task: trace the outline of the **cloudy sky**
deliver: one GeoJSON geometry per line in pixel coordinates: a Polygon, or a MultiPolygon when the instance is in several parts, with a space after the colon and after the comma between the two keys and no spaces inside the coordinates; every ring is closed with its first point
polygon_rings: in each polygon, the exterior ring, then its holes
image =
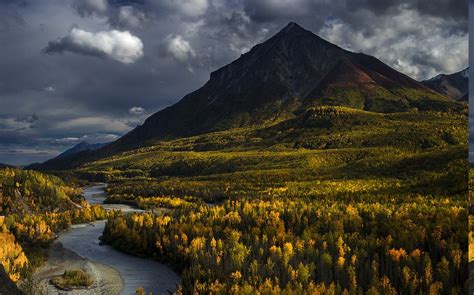
{"type": "Polygon", "coordinates": [[[324,38],[347,49],[374,55],[398,70],[419,80],[431,77],[439,73],[452,73],[465,68],[468,63],[468,2],[460,0],[202,0],[0,0],[0,163],[24,164],[46,160],[81,141],[96,142],[112,141],[143,121],[147,116],[175,102],[207,81],[211,72],[235,59],[254,45],[270,37],[289,22],[294,21],[324,38]]]}

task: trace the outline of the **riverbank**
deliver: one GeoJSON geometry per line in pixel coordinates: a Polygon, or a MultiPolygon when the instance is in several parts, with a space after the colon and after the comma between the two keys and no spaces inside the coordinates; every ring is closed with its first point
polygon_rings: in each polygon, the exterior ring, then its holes
{"type": "MultiPolygon", "coordinates": [[[[38,294],[121,294],[129,295],[135,293],[136,288],[143,287],[147,292],[153,292],[154,295],[167,294],[174,291],[181,282],[179,275],[167,266],[151,259],[137,257],[119,251],[108,245],[101,245],[99,238],[102,234],[106,221],[102,220],[89,224],[82,224],[72,225],[71,230],[60,233],[58,240],[51,248],[47,264],[48,268],[42,268],[34,274],[35,279],[40,279],[45,287],[45,292],[38,292],[38,294]],[[62,274],[66,268],[55,270],[54,267],[60,267],[64,263],[70,269],[87,268],[92,272],[96,272],[98,276],[103,274],[104,278],[100,278],[104,283],[92,292],[84,290],[67,292],[59,290],[50,284],[48,285],[48,280],[53,276],[62,274]],[[61,248],[55,249],[60,244],[61,248]]],[[[120,210],[125,213],[145,211],[128,205],[106,204],[102,203],[106,199],[105,184],[97,184],[84,188],[84,196],[90,204],[99,204],[107,210],[120,210]]]]}
{"type": "Polygon", "coordinates": [[[111,267],[86,259],[67,249],[57,240],[50,248],[48,252],[49,257],[45,265],[40,268],[34,275],[34,279],[38,282],[39,289],[38,292],[45,295],[64,294],[65,292],[58,289],[49,282],[55,276],[63,274],[65,270],[83,269],[94,279],[94,283],[91,288],[78,290],[68,291],[67,294],[80,295],[93,295],[97,294],[110,295],[115,295],[119,294],[123,288],[123,281],[118,271],[111,267]]]}

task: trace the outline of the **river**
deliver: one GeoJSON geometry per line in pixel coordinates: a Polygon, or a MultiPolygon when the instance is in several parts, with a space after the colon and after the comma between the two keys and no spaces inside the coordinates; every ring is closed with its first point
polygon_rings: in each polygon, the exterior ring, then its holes
{"type": "MultiPolygon", "coordinates": [[[[152,291],[154,295],[159,294],[169,294],[170,291],[174,291],[180,283],[180,277],[171,269],[165,265],[153,260],[132,256],[116,250],[109,245],[99,245],[99,238],[102,234],[105,225],[105,221],[99,221],[89,225],[76,225],[69,231],[60,234],[59,241],[65,248],[72,251],[83,258],[94,261],[113,268],[118,271],[123,281],[123,287],[121,294],[129,295],[134,294],[137,287],[144,287],[147,293],[152,291]]],[[[106,209],[117,209],[127,212],[143,211],[127,205],[103,204],[105,197],[105,184],[99,184],[84,189],[84,196],[90,204],[100,204],[106,209]]]]}

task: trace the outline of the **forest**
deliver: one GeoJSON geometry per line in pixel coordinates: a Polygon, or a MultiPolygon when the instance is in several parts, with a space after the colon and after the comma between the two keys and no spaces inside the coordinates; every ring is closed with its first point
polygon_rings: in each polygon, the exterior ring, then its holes
{"type": "Polygon", "coordinates": [[[182,292],[186,294],[194,293],[277,294],[327,293],[368,294],[440,294],[441,290],[448,290],[453,294],[463,293],[467,272],[466,248],[467,244],[464,222],[467,218],[466,203],[461,197],[453,198],[414,196],[410,202],[401,202],[395,197],[387,198],[382,206],[378,198],[367,196],[363,202],[346,202],[331,198],[320,200],[298,199],[275,199],[271,200],[245,199],[238,201],[225,201],[222,205],[211,207],[204,205],[179,209],[156,215],[150,213],[122,216],[109,220],[104,231],[103,241],[132,254],[151,257],[168,263],[183,273],[182,292]]]}
{"type": "MultiPolygon", "coordinates": [[[[468,294],[468,231],[465,223],[468,218],[468,182],[466,113],[411,112],[387,114],[374,113],[342,107],[318,107],[291,119],[262,126],[241,128],[167,141],[88,163],[74,170],[50,172],[57,176],[26,170],[8,168],[0,170],[1,190],[2,239],[6,241],[0,257],[4,268],[12,280],[23,281],[45,259],[45,250],[58,232],[76,223],[108,218],[101,241],[120,250],[166,263],[183,276],[178,294],[468,294]],[[106,213],[101,207],[89,206],[81,196],[80,184],[96,181],[107,181],[107,202],[131,204],[148,211],[144,213],[106,213]]],[[[149,290],[139,289],[147,295],[149,290]]]]}
{"type": "Polygon", "coordinates": [[[34,171],[11,168],[0,169],[0,263],[12,282],[27,282],[33,271],[44,263],[47,254],[46,250],[60,231],[68,229],[71,224],[89,222],[99,219],[105,219],[107,214],[101,206],[90,206],[81,196],[81,189],[71,184],[67,184],[58,177],[34,171]]]}
{"type": "Polygon", "coordinates": [[[466,294],[468,273],[468,231],[465,223],[468,217],[467,185],[468,167],[466,162],[467,146],[466,115],[431,112],[414,112],[390,114],[379,114],[337,107],[322,107],[300,117],[257,129],[245,128],[164,142],[87,164],[76,171],[84,177],[108,180],[108,202],[133,204],[143,209],[156,210],[144,214],[118,215],[108,219],[102,241],[134,255],[149,257],[166,263],[182,274],[182,285],[177,293],[194,294],[466,294]]]}

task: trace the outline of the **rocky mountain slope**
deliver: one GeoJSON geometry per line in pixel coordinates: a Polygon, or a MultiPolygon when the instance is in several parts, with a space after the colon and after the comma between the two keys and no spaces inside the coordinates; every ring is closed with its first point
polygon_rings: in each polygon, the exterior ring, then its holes
{"type": "Polygon", "coordinates": [[[103,150],[113,152],[147,145],[156,140],[173,138],[250,125],[292,116],[295,111],[316,105],[336,105],[353,107],[371,111],[384,112],[405,111],[415,107],[419,109],[442,109],[449,107],[445,103],[448,99],[409,77],[393,69],[374,57],[345,50],[323,39],[294,23],[290,23],[277,34],[265,42],[257,45],[230,64],[212,73],[208,82],[201,88],[187,95],[177,103],[156,113],[147,119],[143,124],[103,150]]]}
{"type": "Polygon", "coordinates": [[[468,101],[468,93],[469,87],[468,83],[469,77],[469,67],[459,72],[451,74],[441,74],[427,80],[421,82],[433,90],[438,92],[442,94],[457,100],[464,101],[468,101]]]}

